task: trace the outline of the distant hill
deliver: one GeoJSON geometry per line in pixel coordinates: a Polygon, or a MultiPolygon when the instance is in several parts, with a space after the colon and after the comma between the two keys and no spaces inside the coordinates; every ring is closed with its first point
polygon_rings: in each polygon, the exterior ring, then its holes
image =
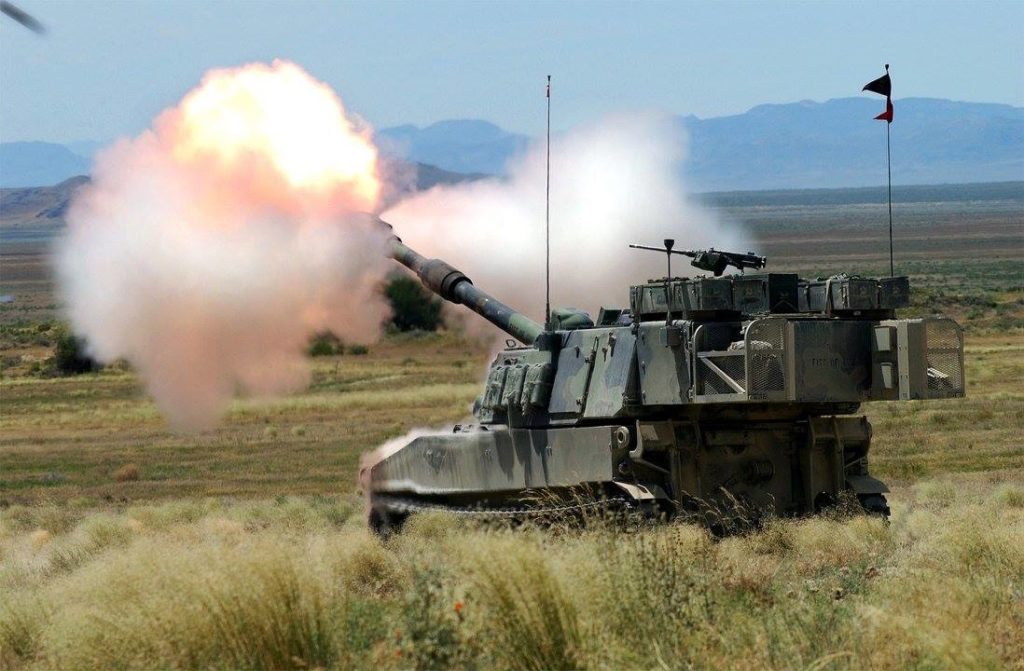
{"type": "Polygon", "coordinates": [[[415,190],[423,191],[438,185],[454,184],[482,179],[491,176],[480,173],[470,173],[454,172],[424,163],[412,164],[416,171],[415,190]]]}
{"type": "MultiPolygon", "coordinates": [[[[0,228],[9,231],[13,229],[56,230],[64,226],[64,218],[72,196],[77,188],[89,182],[89,176],[78,175],[52,186],[13,188],[0,188],[0,228]]],[[[430,165],[418,164],[392,166],[394,170],[411,177],[407,191],[422,191],[439,184],[452,184],[479,179],[485,175],[453,173],[430,165]],[[414,175],[410,175],[409,170],[414,171],[414,175]]]]}
{"type": "Polygon", "coordinates": [[[16,188],[0,188],[0,227],[58,228],[64,226],[64,218],[71,198],[76,189],[90,181],[87,176],[77,176],[61,182],[55,186],[16,188]]]}
{"type": "Polygon", "coordinates": [[[92,159],[75,153],[63,145],[44,142],[0,142],[0,187],[28,187],[53,185],[77,175],[88,173],[92,166],[92,159]]]}
{"type": "MultiPolygon", "coordinates": [[[[64,181],[90,173],[95,153],[107,145],[94,141],[81,141],[65,145],[43,142],[0,142],[0,188],[24,188],[56,185],[64,181]]],[[[421,161],[407,162],[399,158],[392,157],[387,159],[393,168],[405,176],[410,167],[415,170],[415,190],[425,190],[437,184],[449,184],[478,179],[484,176],[481,171],[470,170],[452,171],[421,161]]]]}
{"type": "Polygon", "coordinates": [[[411,125],[406,125],[378,130],[374,139],[385,153],[405,160],[430,164],[451,171],[467,173],[504,174],[507,161],[513,156],[525,150],[529,141],[527,136],[508,132],[489,122],[478,120],[446,120],[421,128],[411,125]]]}

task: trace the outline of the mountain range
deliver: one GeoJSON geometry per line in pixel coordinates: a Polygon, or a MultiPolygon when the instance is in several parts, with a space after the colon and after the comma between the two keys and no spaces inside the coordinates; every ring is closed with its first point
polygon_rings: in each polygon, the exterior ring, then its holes
{"type": "MultiPolygon", "coordinates": [[[[873,118],[884,110],[884,100],[846,97],[822,103],[808,101],[782,105],[760,105],[743,114],[703,120],[688,116],[680,120],[690,135],[690,159],[684,170],[693,189],[709,191],[764,189],[827,188],[872,186],[886,183],[886,124],[873,118]]],[[[894,101],[895,117],[890,127],[893,183],[902,184],[932,184],[1006,181],[1024,179],[1024,108],[998,104],[969,103],[927,98],[911,98],[894,101]]]]}
{"type": "MultiPolygon", "coordinates": [[[[857,187],[885,184],[885,124],[872,118],[885,107],[879,99],[863,97],[757,106],[742,114],[704,119],[682,115],[675,120],[689,136],[689,158],[679,171],[691,190],[706,191],[857,187]]],[[[895,101],[895,118],[891,128],[893,182],[897,184],[927,184],[1024,180],[1024,108],[1000,104],[960,102],[928,98],[908,98],[895,101]]],[[[421,165],[417,175],[439,169],[444,173],[503,174],[509,159],[525,150],[531,139],[482,120],[446,120],[424,127],[404,125],[377,130],[375,139],[387,157],[421,165]]],[[[62,145],[39,142],[0,143],[0,187],[48,186],[89,171],[94,150],[102,143],[84,142],[62,145]]],[[[441,182],[454,177],[441,175],[441,182]]]]}
{"type": "MultiPolygon", "coordinates": [[[[9,234],[16,229],[28,229],[35,232],[51,232],[61,229],[65,223],[65,217],[72,197],[78,188],[90,182],[88,175],[76,175],[51,186],[9,187],[0,188],[0,231],[9,234]]],[[[410,192],[426,190],[438,184],[452,184],[479,179],[485,175],[473,173],[456,173],[420,163],[408,163],[399,159],[386,159],[384,169],[392,174],[398,175],[405,188],[387,195],[390,203],[410,192]]],[[[0,242],[5,238],[0,234],[0,242]]]]}

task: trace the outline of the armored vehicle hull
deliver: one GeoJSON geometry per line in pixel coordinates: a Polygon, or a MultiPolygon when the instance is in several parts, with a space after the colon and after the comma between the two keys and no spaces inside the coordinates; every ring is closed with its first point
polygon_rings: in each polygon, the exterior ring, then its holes
{"type": "Polygon", "coordinates": [[[578,492],[595,493],[597,501],[673,514],[719,515],[730,510],[748,515],[813,513],[849,494],[870,511],[888,515],[884,484],[870,475],[868,465],[872,431],[866,418],[856,414],[863,401],[958,397],[964,394],[962,333],[957,324],[945,318],[895,319],[895,308],[906,304],[906,283],[839,276],[822,282],[801,282],[795,275],[772,274],[654,280],[632,288],[630,309],[602,310],[597,322],[576,311],[556,311],[545,329],[474,287],[466,276],[441,261],[425,259],[394,238],[392,254],[442,297],[470,307],[524,343],[508,347],[495,358],[474,411],[476,424],[418,438],[392,453],[372,455],[361,476],[371,498],[371,523],[379,528],[395,525],[411,511],[438,507],[468,514],[515,515],[582,504],[578,492]]]}

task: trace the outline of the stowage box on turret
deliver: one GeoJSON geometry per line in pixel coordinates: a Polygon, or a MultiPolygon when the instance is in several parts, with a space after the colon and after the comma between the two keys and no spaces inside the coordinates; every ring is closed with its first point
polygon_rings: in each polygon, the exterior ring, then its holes
{"type": "Polygon", "coordinates": [[[603,500],[670,514],[736,509],[790,515],[814,512],[848,495],[873,513],[888,514],[885,485],[870,475],[868,465],[872,429],[858,407],[865,401],[951,398],[964,396],[963,338],[959,325],[947,318],[896,319],[895,310],[909,303],[907,278],[874,279],[841,275],[807,282],[785,272],[721,276],[726,266],[761,269],[763,257],[717,251],[683,252],[715,276],[657,279],[630,288],[630,308],[602,309],[596,323],[585,312],[555,310],[547,329],[493,298],[444,261],[424,258],[394,237],[391,254],[444,299],[466,305],[524,344],[509,346],[494,359],[474,409],[476,423],[445,434],[422,436],[391,452],[374,454],[361,475],[371,497],[371,524],[387,529],[412,511],[437,507],[478,514],[512,514],[569,499],[581,489],[600,492],[603,500]]]}

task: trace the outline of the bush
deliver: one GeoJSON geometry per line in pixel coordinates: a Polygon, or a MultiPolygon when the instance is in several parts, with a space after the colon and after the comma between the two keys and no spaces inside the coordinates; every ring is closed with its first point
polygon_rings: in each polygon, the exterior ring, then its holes
{"type": "Polygon", "coordinates": [[[315,334],[310,340],[307,350],[308,355],[312,357],[340,355],[344,353],[345,349],[343,342],[336,335],[329,331],[325,331],[320,333],[315,334]]]}
{"type": "Polygon", "coordinates": [[[54,363],[58,373],[65,375],[72,375],[93,372],[100,368],[99,363],[86,354],[85,341],[66,329],[62,329],[56,339],[54,363]]]}
{"type": "Polygon", "coordinates": [[[349,350],[352,355],[360,356],[368,354],[369,350],[367,346],[363,345],[352,345],[349,350]]]}
{"type": "Polygon", "coordinates": [[[451,594],[451,581],[436,567],[415,567],[412,572],[410,587],[406,596],[403,610],[404,620],[401,641],[401,658],[407,661],[414,668],[425,671],[464,668],[470,664],[472,659],[460,659],[473,652],[469,642],[463,640],[462,629],[464,604],[451,594]]]}
{"type": "Polygon", "coordinates": [[[441,308],[441,301],[421,285],[419,281],[404,275],[397,275],[392,278],[385,287],[385,294],[393,313],[389,324],[400,331],[435,331],[442,325],[441,308]]]}

